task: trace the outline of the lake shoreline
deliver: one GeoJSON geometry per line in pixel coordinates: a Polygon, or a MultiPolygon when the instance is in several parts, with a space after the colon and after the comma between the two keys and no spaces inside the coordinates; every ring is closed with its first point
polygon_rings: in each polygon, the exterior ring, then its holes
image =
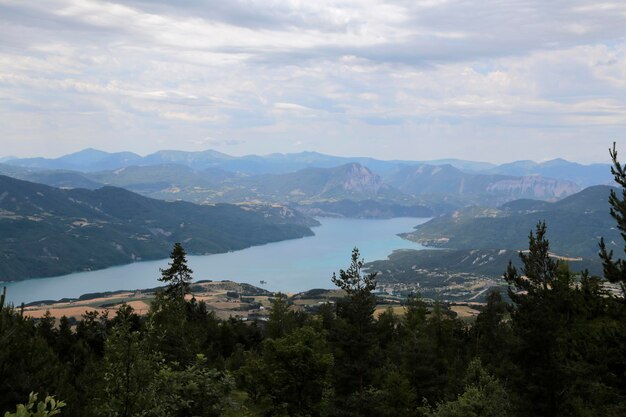
{"type": "MultiPolygon", "coordinates": [[[[253,283],[267,282],[259,286],[271,291],[299,292],[312,288],[331,287],[331,274],[348,265],[350,253],[353,247],[359,247],[362,256],[368,261],[385,258],[396,249],[421,249],[421,245],[400,238],[397,234],[411,230],[415,225],[425,222],[427,218],[366,219],[342,219],[320,218],[320,226],[315,227],[315,235],[304,238],[286,240],[251,247],[237,251],[208,255],[188,255],[188,261],[196,279],[201,280],[248,282],[253,283]]],[[[98,292],[116,291],[125,288],[152,288],[159,285],[160,269],[168,266],[169,257],[156,260],[148,260],[87,272],[79,272],[61,276],[36,278],[18,281],[0,283],[0,287],[7,286],[7,300],[17,305],[42,300],[51,300],[76,298],[83,294],[98,292]]]]}

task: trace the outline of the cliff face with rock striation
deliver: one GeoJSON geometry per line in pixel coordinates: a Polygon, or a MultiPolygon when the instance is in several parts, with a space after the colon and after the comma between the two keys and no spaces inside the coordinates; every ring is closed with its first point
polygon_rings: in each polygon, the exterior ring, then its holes
{"type": "Polygon", "coordinates": [[[533,198],[545,200],[554,200],[566,197],[580,191],[581,187],[574,182],[536,176],[530,176],[528,177],[512,178],[497,181],[489,185],[486,189],[487,193],[494,194],[505,194],[515,198],[533,198]]]}

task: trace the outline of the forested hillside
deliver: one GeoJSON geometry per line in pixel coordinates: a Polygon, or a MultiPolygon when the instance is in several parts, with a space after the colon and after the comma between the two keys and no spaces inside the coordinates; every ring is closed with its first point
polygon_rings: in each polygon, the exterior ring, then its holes
{"type": "Polygon", "coordinates": [[[316,221],[287,208],[258,205],[246,207],[224,204],[202,206],[184,202],[168,202],[147,198],[120,188],[106,187],[93,191],[82,189],[63,190],[0,175],[0,281],[19,280],[34,277],[52,276],[83,270],[90,270],[142,260],[165,258],[173,242],[184,242],[190,252],[201,254],[224,252],[266,243],[312,235],[310,228],[316,221]]]}
{"type": "Polygon", "coordinates": [[[538,221],[543,220],[550,226],[551,246],[556,254],[572,257],[597,258],[599,238],[603,235],[613,249],[620,249],[620,236],[609,213],[608,198],[612,188],[608,186],[594,186],[554,203],[532,200],[518,200],[503,205],[498,208],[470,207],[436,218],[416,227],[416,230],[405,235],[409,239],[432,246],[455,249],[503,249],[522,250],[526,245],[528,232],[538,221]]]}

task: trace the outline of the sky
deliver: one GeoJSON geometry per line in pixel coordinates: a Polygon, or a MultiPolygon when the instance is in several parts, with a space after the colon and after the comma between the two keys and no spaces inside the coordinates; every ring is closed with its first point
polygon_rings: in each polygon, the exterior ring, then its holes
{"type": "Polygon", "coordinates": [[[626,1],[529,0],[334,0],[206,0],[130,0],[122,2],[83,0],[0,0],[0,155],[55,157],[89,147],[110,151],[132,151],[143,155],[162,149],[198,150],[213,149],[233,155],[318,151],[335,155],[424,160],[450,157],[495,162],[529,159],[540,161],[560,157],[585,163],[609,161],[607,150],[614,140],[626,151],[626,1]]]}

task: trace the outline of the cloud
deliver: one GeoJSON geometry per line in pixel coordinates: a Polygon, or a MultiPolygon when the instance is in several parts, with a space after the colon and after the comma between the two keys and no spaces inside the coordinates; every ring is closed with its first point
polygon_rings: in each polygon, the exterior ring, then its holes
{"type": "Polygon", "coordinates": [[[147,153],[162,147],[224,146],[240,154],[288,151],[294,147],[294,137],[316,150],[339,154],[354,154],[356,149],[378,157],[423,159],[449,156],[498,160],[568,155],[581,160],[606,160],[604,141],[623,140],[626,115],[626,10],[622,3],[573,0],[510,2],[467,0],[382,1],[374,0],[321,0],[317,2],[265,0],[182,0],[175,4],[162,0],[97,1],[91,0],[48,0],[28,3],[0,0],[0,109],[0,141],[6,154],[65,153],[87,146],[147,153]],[[208,137],[223,138],[204,144],[193,138],[208,137]]]}

